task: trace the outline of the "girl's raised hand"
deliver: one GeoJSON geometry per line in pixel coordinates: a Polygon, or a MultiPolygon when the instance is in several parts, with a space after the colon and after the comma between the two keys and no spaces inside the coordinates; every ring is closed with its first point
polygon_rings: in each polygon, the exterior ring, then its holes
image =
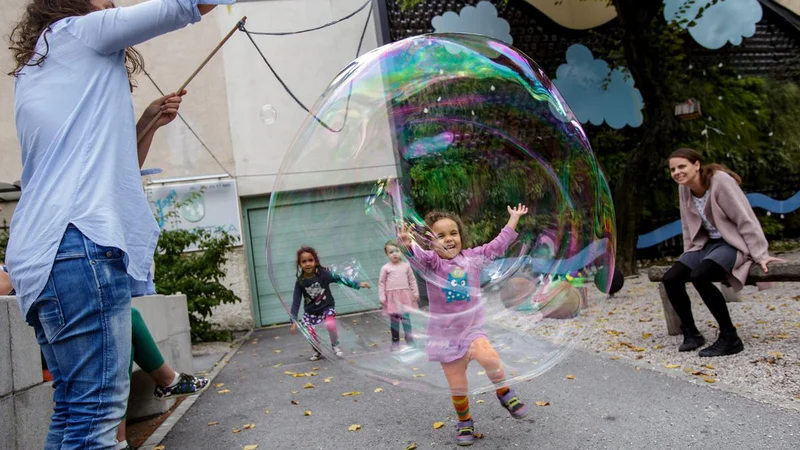
{"type": "Polygon", "coordinates": [[[364,288],[368,289],[372,287],[371,286],[368,282],[363,282],[359,283],[360,288],[364,288]]]}
{"type": "Polygon", "coordinates": [[[511,228],[515,231],[521,216],[527,214],[528,210],[527,206],[520,203],[516,207],[506,206],[509,214],[509,219],[506,226],[511,228]]]}
{"type": "Polygon", "coordinates": [[[510,216],[518,218],[528,213],[528,207],[520,203],[519,203],[517,207],[512,208],[511,206],[507,206],[507,209],[510,216]]]}

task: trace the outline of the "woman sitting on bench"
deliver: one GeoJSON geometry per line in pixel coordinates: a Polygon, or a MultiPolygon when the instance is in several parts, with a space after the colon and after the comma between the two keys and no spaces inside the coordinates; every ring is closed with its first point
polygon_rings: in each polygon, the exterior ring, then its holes
{"type": "Polygon", "coordinates": [[[766,273],[768,263],[782,260],[769,256],[767,241],[758,219],[739,185],[741,179],[737,174],[717,164],[702,165],[700,154],[692,149],[684,148],[673,152],[669,159],[670,175],[679,185],[680,213],[684,246],[684,252],[673,266],[664,274],[663,283],[670,301],[680,319],[684,340],[678,350],[682,352],[697,349],[705,343],[705,339],[695,325],[685,283],[691,282],[718,323],[719,337],[715,343],[699,352],[700,357],[709,357],[737,354],[743,350],[743,344],[733,324],[723,295],[712,283],[727,282],[736,291],[741,290],[747,278],[752,263],[757,262],[766,273]]]}

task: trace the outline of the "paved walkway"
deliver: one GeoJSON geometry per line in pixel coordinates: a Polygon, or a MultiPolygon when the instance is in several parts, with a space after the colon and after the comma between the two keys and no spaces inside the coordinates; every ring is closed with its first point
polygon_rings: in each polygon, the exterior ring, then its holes
{"type": "MultiPolygon", "coordinates": [[[[162,442],[166,449],[241,449],[257,443],[259,449],[405,449],[412,441],[419,448],[454,448],[452,410],[448,395],[434,395],[402,389],[368,379],[326,361],[308,362],[309,350],[301,335],[289,335],[288,328],[256,330],[212,382],[225,385],[207,390],[183,416],[162,442]],[[285,371],[306,372],[318,366],[318,377],[292,378],[285,371]],[[362,395],[345,397],[340,394],[359,390],[362,395]],[[446,422],[443,428],[433,429],[433,422],[446,422]],[[353,424],[361,425],[358,431],[347,430],[353,424]],[[311,380],[315,389],[302,389],[311,380]]],[[[489,393],[470,400],[477,431],[486,435],[473,446],[485,449],[636,449],[653,448],[694,449],[698,448],[753,449],[800,449],[800,413],[762,403],[716,389],[698,385],[619,360],[610,360],[607,355],[575,351],[568,359],[543,376],[517,387],[519,395],[533,406],[529,420],[512,420],[489,393]],[[533,407],[535,401],[550,402],[550,406],[533,407]]]]}

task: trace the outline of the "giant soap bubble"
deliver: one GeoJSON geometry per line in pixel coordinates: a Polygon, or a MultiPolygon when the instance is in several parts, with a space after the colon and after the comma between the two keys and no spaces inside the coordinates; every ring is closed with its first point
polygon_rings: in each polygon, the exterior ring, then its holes
{"type": "MultiPolygon", "coordinates": [[[[303,245],[314,247],[322,264],[342,282],[332,284],[342,358],[333,355],[328,327],[321,323],[315,331],[300,327],[325,357],[365,375],[397,385],[429,391],[449,390],[441,363],[456,358],[475,358],[467,369],[468,386],[458,387],[472,393],[494,389],[495,383],[510,384],[539,376],[568,355],[581,330],[573,319],[587,304],[586,289],[596,284],[607,292],[611,281],[593,275],[614,272],[614,213],[609,190],[582,128],[550,80],[528,56],[504,43],[478,35],[438,34],[413,37],[378,48],[348,65],[329,85],[302,126],[278,172],[271,197],[267,227],[267,265],[274,292],[263,292],[271,308],[291,311],[296,281],[304,276],[297,264],[296,251],[303,245]],[[400,237],[410,246],[401,250],[420,289],[419,307],[394,288],[383,296],[406,299],[393,305],[396,320],[380,311],[381,267],[389,262],[383,245],[400,237]],[[439,239],[437,226],[424,223],[425,216],[434,210],[453,212],[464,224],[459,233],[464,251],[453,259],[453,243],[439,239]],[[510,216],[507,207],[522,203],[529,208],[514,232],[503,229],[510,216]],[[413,343],[404,343],[404,327],[410,324],[413,343]],[[371,283],[371,289],[352,289],[353,281],[371,283]],[[500,357],[486,350],[484,336],[500,357]],[[392,326],[400,342],[392,346],[392,326]]],[[[324,286],[311,286],[300,296],[301,310],[318,307],[326,301],[324,286]]],[[[395,276],[388,287],[402,286],[403,280],[395,276]]]]}

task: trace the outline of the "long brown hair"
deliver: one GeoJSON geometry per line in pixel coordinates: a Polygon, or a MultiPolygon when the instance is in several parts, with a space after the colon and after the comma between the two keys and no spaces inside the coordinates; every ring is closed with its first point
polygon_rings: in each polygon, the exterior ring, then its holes
{"type": "Polygon", "coordinates": [[[721,171],[726,173],[732,177],[739,184],[741,184],[741,177],[737,174],[729,169],[719,164],[703,164],[702,161],[701,156],[696,150],[689,148],[682,148],[673,152],[669,157],[669,159],[676,158],[681,158],[686,159],[693,164],[699,161],[700,163],[700,178],[701,184],[705,189],[709,189],[711,184],[711,178],[716,171],[721,171]]]}
{"type": "MultiPolygon", "coordinates": [[[[82,16],[97,11],[88,0],[30,0],[21,19],[13,29],[9,38],[10,47],[16,66],[8,75],[17,77],[26,66],[42,66],[49,51],[47,36],[53,24],[67,17],[82,16]],[[45,48],[44,53],[38,53],[35,49],[40,36],[44,39],[45,48]]],[[[144,59],[133,47],[125,49],[125,63],[131,89],[135,88],[134,76],[144,70],[144,59]]]]}

